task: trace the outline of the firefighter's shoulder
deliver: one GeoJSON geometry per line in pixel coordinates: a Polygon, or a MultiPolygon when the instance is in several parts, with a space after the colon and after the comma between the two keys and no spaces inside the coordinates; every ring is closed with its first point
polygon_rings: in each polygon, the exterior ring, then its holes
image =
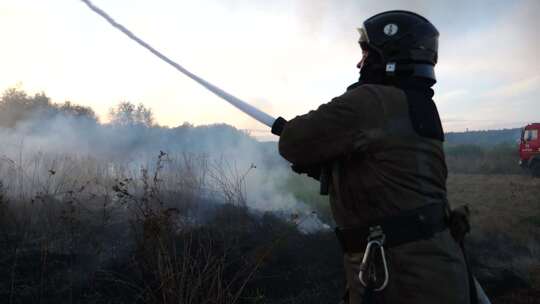
{"type": "Polygon", "coordinates": [[[387,85],[369,84],[363,84],[352,87],[349,87],[345,93],[333,99],[336,101],[350,102],[362,107],[370,107],[379,106],[391,100],[405,100],[405,93],[399,88],[387,85]]]}

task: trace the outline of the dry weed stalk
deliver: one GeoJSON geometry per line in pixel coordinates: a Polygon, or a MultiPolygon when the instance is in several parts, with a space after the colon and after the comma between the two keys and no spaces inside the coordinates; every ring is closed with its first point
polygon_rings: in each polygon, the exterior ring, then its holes
{"type": "Polygon", "coordinates": [[[252,164],[245,172],[241,173],[235,163],[232,163],[222,158],[211,165],[209,172],[209,176],[212,180],[217,190],[216,192],[224,196],[224,202],[232,205],[245,207],[247,202],[246,179],[251,170],[256,169],[255,165],[252,164]]]}
{"type": "MultiPolygon", "coordinates": [[[[186,211],[173,206],[188,207],[191,202],[167,201],[164,189],[168,190],[166,178],[175,175],[167,166],[170,162],[165,153],[160,152],[152,173],[146,168],[141,168],[140,180],[126,179],[118,180],[113,188],[119,200],[131,210],[132,220],[132,231],[135,238],[137,253],[133,261],[136,268],[140,271],[143,282],[139,297],[146,303],[217,303],[230,304],[237,303],[247,283],[252,277],[258,266],[248,265],[236,265],[233,277],[225,274],[232,271],[228,257],[234,248],[234,242],[225,244],[213,239],[220,236],[211,235],[185,224],[179,216],[186,211]],[[136,193],[137,185],[141,188],[140,193],[136,193]]],[[[188,156],[184,155],[183,171],[180,185],[183,191],[190,189],[190,195],[177,197],[177,198],[191,200],[195,197],[203,197],[205,176],[209,175],[218,185],[219,189],[223,190],[228,203],[245,205],[244,182],[245,175],[232,175],[240,179],[232,180],[223,167],[214,165],[210,173],[204,170],[196,177],[194,165],[188,156]]]]}

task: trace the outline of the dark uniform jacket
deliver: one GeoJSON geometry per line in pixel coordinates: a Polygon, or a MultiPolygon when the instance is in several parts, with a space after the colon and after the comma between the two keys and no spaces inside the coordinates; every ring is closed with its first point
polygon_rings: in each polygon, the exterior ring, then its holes
{"type": "MultiPolygon", "coordinates": [[[[407,96],[403,90],[392,86],[365,84],[350,90],[315,110],[291,120],[285,125],[279,141],[279,149],[282,156],[294,164],[307,167],[324,163],[332,163],[332,182],[330,186],[330,202],[336,224],[340,227],[362,226],[374,220],[398,214],[402,211],[416,208],[433,203],[445,203],[447,170],[441,141],[418,135],[412,123],[407,96]]],[[[378,303],[465,303],[469,303],[466,266],[458,244],[453,240],[449,232],[446,230],[437,234],[431,239],[404,244],[387,250],[390,270],[390,281],[386,289],[377,296],[378,303]]],[[[363,253],[344,253],[344,261],[349,291],[349,303],[361,303],[363,289],[358,279],[359,267],[363,253]]]]}

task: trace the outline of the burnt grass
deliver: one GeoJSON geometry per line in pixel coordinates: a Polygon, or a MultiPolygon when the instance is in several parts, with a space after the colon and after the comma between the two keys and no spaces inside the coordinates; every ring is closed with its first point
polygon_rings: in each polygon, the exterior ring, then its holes
{"type": "Polygon", "coordinates": [[[87,219],[81,219],[77,225],[84,225],[84,229],[71,227],[69,221],[61,223],[59,230],[66,230],[67,234],[49,235],[44,231],[27,231],[22,235],[7,221],[2,223],[2,242],[0,248],[0,270],[3,275],[0,281],[0,298],[2,303],[334,303],[340,298],[344,286],[339,247],[332,233],[303,234],[299,232],[295,225],[270,213],[254,214],[248,211],[246,207],[224,204],[213,207],[212,214],[203,225],[192,226],[176,231],[168,230],[165,218],[146,218],[141,222],[131,220],[121,221],[111,225],[87,225],[87,219]]]}
{"type": "MultiPolygon", "coordinates": [[[[115,181],[110,195],[97,196],[71,190],[60,195],[38,194],[23,201],[0,190],[0,303],[7,303],[312,303],[339,303],[344,287],[341,252],[332,231],[324,230],[309,234],[300,233],[294,221],[276,213],[251,211],[246,207],[241,193],[233,193],[232,201],[225,203],[213,199],[187,195],[181,192],[160,192],[159,177],[143,174],[140,192],[125,186],[133,180],[115,181]]],[[[538,207],[539,181],[523,176],[452,175],[449,180],[450,199],[455,207],[465,202],[471,206],[473,230],[467,241],[467,246],[475,274],[494,303],[540,303],[540,228],[538,224],[538,207]]]]}

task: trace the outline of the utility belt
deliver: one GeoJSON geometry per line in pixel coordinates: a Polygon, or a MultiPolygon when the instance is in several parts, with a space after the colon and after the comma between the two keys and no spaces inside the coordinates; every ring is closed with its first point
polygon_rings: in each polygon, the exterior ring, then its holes
{"type": "Polygon", "coordinates": [[[336,228],[335,231],[344,253],[357,253],[364,252],[358,276],[361,284],[365,287],[364,297],[362,303],[374,303],[374,292],[379,292],[385,289],[389,280],[389,274],[385,250],[397,246],[408,243],[432,238],[436,233],[441,232],[448,228],[449,212],[445,203],[434,203],[411,210],[405,211],[396,216],[392,216],[376,221],[364,226],[358,227],[336,228]],[[383,280],[380,280],[380,274],[377,270],[377,266],[382,266],[383,272],[383,280]]]}
{"type": "Polygon", "coordinates": [[[435,234],[448,228],[448,219],[447,205],[443,203],[434,203],[411,210],[405,211],[399,215],[387,217],[364,226],[340,228],[336,228],[335,232],[344,252],[349,253],[353,253],[364,252],[369,242],[370,236],[372,240],[378,232],[384,234],[384,245],[387,249],[404,244],[421,240],[432,238],[435,234]]]}

